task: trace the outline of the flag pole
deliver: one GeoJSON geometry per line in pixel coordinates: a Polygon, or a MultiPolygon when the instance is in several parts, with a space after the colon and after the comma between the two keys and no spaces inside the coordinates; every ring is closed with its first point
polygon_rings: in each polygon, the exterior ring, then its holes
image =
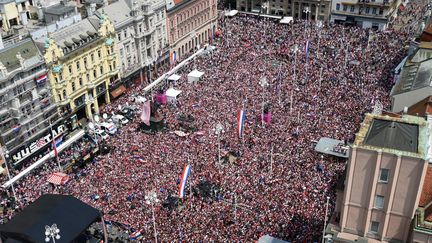
{"type": "Polygon", "coordinates": [[[270,162],[270,178],[272,178],[273,170],[273,150],[274,146],[273,143],[271,147],[270,162]]]}
{"type": "Polygon", "coordinates": [[[61,173],[62,169],[58,156],[58,154],[56,146],[56,142],[55,138],[56,139],[53,132],[52,127],[51,120],[49,119],[50,130],[52,138],[52,143],[56,160],[57,163],[59,168],[59,173],[60,171],[61,173]]]}
{"type": "Polygon", "coordinates": [[[190,209],[194,208],[193,207],[192,196],[193,195],[192,192],[192,166],[190,162],[190,156],[188,153],[188,163],[190,166],[190,172],[188,180],[189,180],[190,197],[190,209]]]}

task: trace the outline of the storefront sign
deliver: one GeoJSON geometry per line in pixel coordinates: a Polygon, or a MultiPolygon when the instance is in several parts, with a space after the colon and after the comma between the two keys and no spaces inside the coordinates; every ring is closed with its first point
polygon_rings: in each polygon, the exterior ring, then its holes
{"type": "Polygon", "coordinates": [[[62,134],[66,131],[66,127],[63,125],[59,125],[57,128],[52,130],[52,135],[50,131],[46,136],[45,136],[33,142],[27,147],[24,148],[16,154],[12,156],[14,164],[16,164],[27,158],[31,155],[36,152],[44,146],[52,142],[53,137],[51,136],[57,137],[62,134]]]}

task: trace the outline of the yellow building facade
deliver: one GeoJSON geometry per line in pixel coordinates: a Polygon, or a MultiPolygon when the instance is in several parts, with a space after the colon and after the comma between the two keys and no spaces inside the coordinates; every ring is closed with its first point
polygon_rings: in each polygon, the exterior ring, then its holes
{"type": "Polygon", "coordinates": [[[43,44],[45,60],[49,69],[48,73],[48,77],[50,81],[53,97],[59,108],[61,114],[65,116],[73,114],[77,114],[79,119],[85,117],[92,119],[94,113],[99,114],[99,108],[102,103],[110,104],[110,99],[109,92],[111,83],[118,79],[118,58],[116,54],[116,41],[114,28],[110,20],[106,16],[102,15],[101,17],[92,16],[66,28],[62,29],[55,33],[50,34],[43,44]]]}

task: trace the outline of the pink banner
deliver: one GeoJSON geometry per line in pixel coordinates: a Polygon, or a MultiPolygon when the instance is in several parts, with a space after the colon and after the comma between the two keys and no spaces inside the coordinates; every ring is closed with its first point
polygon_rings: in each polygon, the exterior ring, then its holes
{"type": "Polygon", "coordinates": [[[143,106],[143,108],[142,113],[140,117],[142,121],[143,122],[147,125],[150,126],[150,113],[151,115],[150,101],[146,101],[143,106]]]}
{"type": "Polygon", "coordinates": [[[263,119],[265,121],[263,122],[270,123],[272,118],[271,112],[267,113],[264,113],[263,119]]]}

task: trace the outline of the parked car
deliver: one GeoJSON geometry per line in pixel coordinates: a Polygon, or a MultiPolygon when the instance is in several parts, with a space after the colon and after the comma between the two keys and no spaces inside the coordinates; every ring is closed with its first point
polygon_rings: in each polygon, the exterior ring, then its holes
{"type": "Polygon", "coordinates": [[[104,130],[96,129],[94,132],[94,136],[95,136],[97,140],[104,140],[108,138],[109,136],[104,130]]]}
{"type": "Polygon", "coordinates": [[[128,123],[130,121],[127,118],[122,115],[121,115],[116,114],[111,117],[111,118],[114,123],[124,125],[128,123]]]}

